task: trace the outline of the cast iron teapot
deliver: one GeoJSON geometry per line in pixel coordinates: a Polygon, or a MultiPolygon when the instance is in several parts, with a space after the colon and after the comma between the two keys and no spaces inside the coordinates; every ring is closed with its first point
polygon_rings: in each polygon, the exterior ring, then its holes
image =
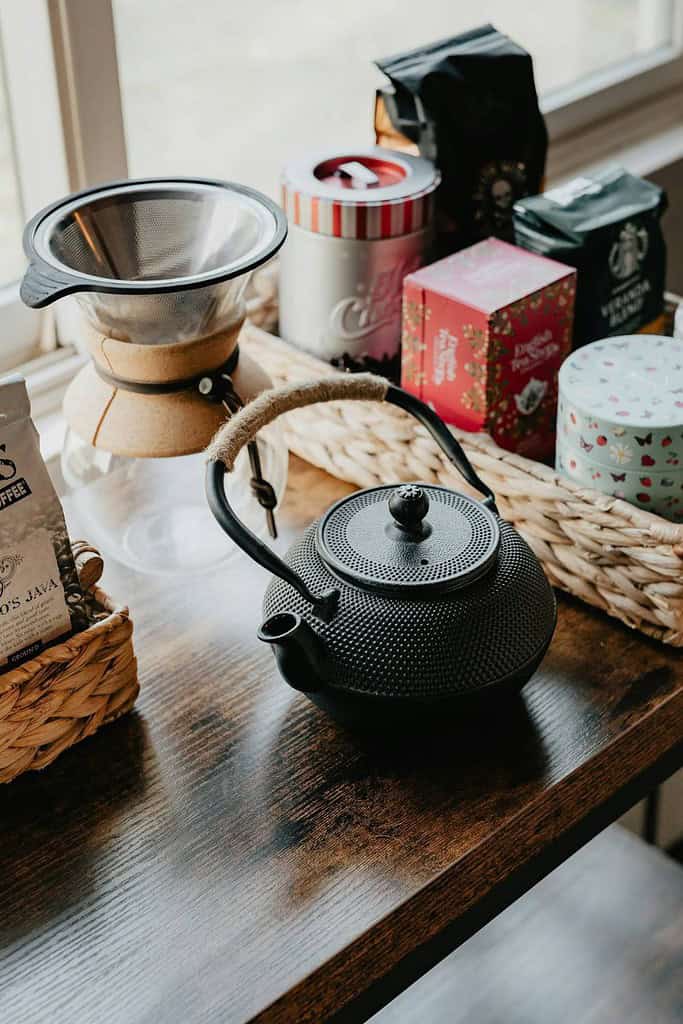
{"type": "Polygon", "coordinates": [[[462,710],[468,698],[518,691],[536,670],[550,642],[557,617],[554,594],[534,554],[512,526],[498,516],[493,493],[477,475],[464,452],[439,417],[421,401],[377,376],[358,373],[264,392],[223,427],[208,451],[207,494],[212,512],[229,537],[276,577],[267,587],[259,639],[271,645],[284,680],[342,721],[354,724],[433,721],[462,710]],[[280,558],[237,519],[224,493],[224,473],[231,470],[238,452],[267,423],[293,408],[338,399],[381,399],[412,413],[426,428],[467,482],[484,497],[481,501],[442,486],[415,483],[373,487],[353,493],[337,502],[280,558]]]}

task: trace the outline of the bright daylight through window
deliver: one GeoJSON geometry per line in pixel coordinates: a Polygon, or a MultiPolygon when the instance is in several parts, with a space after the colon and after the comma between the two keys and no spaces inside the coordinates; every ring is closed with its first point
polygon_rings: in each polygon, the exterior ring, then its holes
{"type": "Polygon", "coordinates": [[[537,84],[542,95],[570,87],[593,74],[622,63],[631,64],[666,46],[672,40],[674,4],[669,0],[458,0],[423,0],[417,17],[413,6],[393,0],[349,0],[342,7],[317,0],[292,0],[254,4],[199,0],[189,5],[180,0],[115,0],[114,9],[130,173],[136,176],[155,173],[201,173],[241,180],[275,196],[281,166],[315,140],[320,149],[372,141],[373,90],[384,81],[372,61],[456,33],[489,21],[533,54],[537,84]]]}
{"type": "Polygon", "coordinates": [[[35,209],[68,191],[115,177],[190,174],[244,182],[276,198],[282,165],[314,144],[321,149],[372,142],[374,90],[386,82],[373,61],[489,21],[532,53],[537,84],[552,138],[613,113],[619,108],[683,81],[679,52],[680,14],[676,0],[482,0],[424,0],[417,21],[412,7],[389,0],[349,0],[342,10],[318,0],[291,0],[254,5],[201,0],[189,5],[180,0],[71,0],[62,7],[39,0],[0,0],[0,30],[4,68],[0,81],[0,288],[0,322],[8,330],[0,357],[0,369],[25,360],[38,344],[42,319],[19,304],[16,285],[26,264],[21,247],[21,228],[35,209]],[[71,31],[56,30],[56,11],[71,22],[71,31]],[[23,60],[24,50],[34,53],[34,61],[23,60]],[[34,30],[40,16],[42,39],[34,30]]]}
{"type": "Polygon", "coordinates": [[[18,278],[23,271],[24,263],[21,252],[21,234],[23,223],[23,213],[20,200],[14,159],[11,123],[8,114],[4,70],[0,78],[0,285],[18,278]]]}

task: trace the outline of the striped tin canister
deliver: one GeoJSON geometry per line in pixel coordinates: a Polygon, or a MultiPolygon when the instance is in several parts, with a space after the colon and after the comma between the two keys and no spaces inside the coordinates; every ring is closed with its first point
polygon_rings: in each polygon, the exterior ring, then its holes
{"type": "Polygon", "coordinates": [[[426,262],[431,242],[433,194],[441,179],[437,170],[424,159],[375,147],[338,154],[322,153],[288,165],[282,179],[282,203],[289,221],[289,235],[281,256],[280,283],[280,335],[289,342],[339,366],[352,369],[372,369],[398,380],[400,369],[401,305],[403,278],[426,262]]]}
{"type": "Polygon", "coordinates": [[[631,335],[598,341],[579,349],[566,359],[560,370],[556,464],[557,469],[584,485],[624,499],[641,508],[678,522],[683,521],[683,340],[647,335],[631,335]]]}

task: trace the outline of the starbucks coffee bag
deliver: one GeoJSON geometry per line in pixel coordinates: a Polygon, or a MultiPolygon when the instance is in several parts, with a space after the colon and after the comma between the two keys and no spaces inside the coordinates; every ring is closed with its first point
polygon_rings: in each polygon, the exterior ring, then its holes
{"type": "Polygon", "coordinates": [[[38,435],[30,415],[30,405],[24,379],[14,376],[0,382],[0,668],[18,664],[40,652],[48,643],[85,627],[87,622],[84,596],[80,587],[61,506],[40,453],[38,435]]]}
{"type": "Polygon", "coordinates": [[[657,318],[663,310],[666,263],[666,251],[660,219],[667,206],[666,194],[658,187],[617,167],[593,176],[583,176],[543,194],[520,200],[514,207],[515,240],[519,246],[577,268],[574,347],[608,336],[632,334],[657,318]]]}

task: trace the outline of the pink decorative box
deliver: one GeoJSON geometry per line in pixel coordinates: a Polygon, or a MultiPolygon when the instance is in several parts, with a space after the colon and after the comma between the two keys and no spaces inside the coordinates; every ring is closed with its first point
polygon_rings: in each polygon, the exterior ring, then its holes
{"type": "Polygon", "coordinates": [[[576,278],[574,269],[501,241],[491,238],[408,275],[403,282],[402,386],[430,404],[448,422],[468,431],[487,431],[500,446],[535,459],[547,459],[553,455],[557,398],[557,373],[571,346],[576,278]]]}

